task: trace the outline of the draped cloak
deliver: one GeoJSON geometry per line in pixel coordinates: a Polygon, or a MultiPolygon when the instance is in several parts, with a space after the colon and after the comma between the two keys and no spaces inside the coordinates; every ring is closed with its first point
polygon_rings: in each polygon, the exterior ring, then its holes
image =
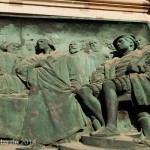
{"type": "Polygon", "coordinates": [[[83,76],[83,80],[85,77],[85,81],[83,81],[85,85],[86,84],[89,83],[89,78],[94,70],[96,69],[94,64],[94,60],[89,56],[90,55],[82,51],[80,51],[76,53],[70,55],[71,57],[74,61],[78,68],[80,72],[81,76],[83,76]]]}
{"type": "Polygon", "coordinates": [[[82,86],[82,79],[78,70],[78,69],[72,60],[68,55],[61,54],[58,52],[53,52],[48,55],[37,55],[28,60],[23,61],[17,68],[17,73],[21,80],[25,81],[30,87],[29,101],[28,103],[25,120],[23,125],[22,138],[36,140],[38,143],[47,144],[60,140],[72,135],[82,129],[87,123],[86,118],[79,104],[71,90],[71,87],[78,89],[82,86]],[[38,68],[33,67],[35,63],[42,60],[42,67],[36,67],[38,68]]]}
{"type": "Polygon", "coordinates": [[[15,70],[15,65],[21,61],[21,57],[15,54],[10,53],[6,52],[0,52],[0,66],[2,66],[4,70],[4,71],[6,74],[15,75],[15,73],[14,68],[15,70]]]}

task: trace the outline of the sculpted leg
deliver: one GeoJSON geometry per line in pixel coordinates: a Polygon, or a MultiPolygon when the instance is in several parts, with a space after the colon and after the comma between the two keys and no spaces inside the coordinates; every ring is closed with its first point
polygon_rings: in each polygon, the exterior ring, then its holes
{"type": "Polygon", "coordinates": [[[101,105],[99,101],[93,96],[92,91],[91,89],[87,87],[84,87],[82,88],[77,92],[80,97],[82,98],[83,102],[92,112],[95,116],[100,122],[103,127],[105,125],[104,120],[102,114],[101,105]]]}
{"type": "Polygon", "coordinates": [[[92,132],[94,133],[91,135],[100,136],[110,136],[117,135],[119,134],[117,130],[117,117],[118,105],[118,101],[116,92],[116,88],[115,84],[111,81],[108,81],[103,84],[104,96],[105,101],[106,105],[107,113],[107,123],[105,128],[103,128],[96,132],[92,132]]]}
{"type": "Polygon", "coordinates": [[[150,115],[146,112],[142,112],[138,114],[138,120],[139,124],[142,129],[142,131],[145,137],[150,138],[150,115]]]}
{"type": "Polygon", "coordinates": [[[103,84],[104,97],[106,105],[107,113],[107,126],[111,125],[112,127],[112,125],[116,127],[117,125],[117,119],[118,103],[119,103],[117,97],[116,91],[116,87],[114,83],[112,81],[108,81],[103,84]]]}

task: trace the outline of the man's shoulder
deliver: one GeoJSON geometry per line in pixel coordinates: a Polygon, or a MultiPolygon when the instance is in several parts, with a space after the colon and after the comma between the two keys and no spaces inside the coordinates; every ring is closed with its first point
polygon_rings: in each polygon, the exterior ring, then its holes
{"type": "Polygon", "coordinates": [[[144,48],[146,49],[139,50],[135,50],[133,54],[134,58],[140,58],[148,54],[150,54],[150,46],[148,47],[144,48]]]}
{"type": "Polygon", "coordinates": [[[105,61],[104,65],[109,64],[115,63],[116,62],[120,60],[120,58],[118,57],[113,57],[113,58],[105,61]]]}
{"type": "Polygon", "coordinates": [[[51,56],[55,58],[57,60],[61,60],[66,61],[64,60],[72,59],[70,55],[69,54],[64,52],[56,51],[57,52],[51,53],[51,56]]]}

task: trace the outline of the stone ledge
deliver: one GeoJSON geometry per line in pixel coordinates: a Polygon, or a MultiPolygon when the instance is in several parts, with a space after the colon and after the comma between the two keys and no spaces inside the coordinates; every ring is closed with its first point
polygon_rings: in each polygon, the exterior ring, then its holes
{"type": "Polygon", "coordinates": [[[122,21],[143,22],[150,22],[150,15],[147,14],[148,8],[150,4],[150,2],[146,2],[146,0],[136,0],[133,2],[129,2],[129,0],[108,0],[106,3],[106,0],[89,0],[91,1],[89,2],[94,4],[94,1],[100,4],[101,2],[101,5],[105,3],[103,7],[107,7],[107,9],[99,10],[101,9],[95,9],[91,7],[100,7],[102,6],[96,5],[89,5],[90,7],[87,7],[87,5],[85,5],[85,1],[82,0],[82,3],[78,0],[75,1],[82,4],[79,5],[83,7],[81,8],[77,6],[80,6],[72,2],[71,4],[72,0],[68,0],[64,3],[65,0],[55,0],[57,3],[53,0],[48,2],[48,0],[37,0],[39,1],[31,0],[0,0],[1,16],[25,17],[36,18],[47,18],[64,19],[62,18],[69,19],[76,19],[97,20],[107,20],[122,21]],[[139,13],[138,11],[128,11],[131,7],[124,7],[128,3],[133,6],[137,9],[136,7],[140,8],[142,10],[144,6],[144,12],[139,13]],[[114,5],[114,3],[120,3],[119,5],[122,5],[122,7],[118,7],[110,6],[109,9],[106,5],[109,1],[109,5],[114,5]],[[72,7],[68,6],[66,6],[66,2],[68,5],[72,5],[72,7]],[[114,9],[120,9],[117,11],[118,10],[111,11],[114,9]],[[114,7],[111,10],[110,7],[114,7]],[[125,12],[124,8],[127,10],[125,12]],[[121,4],[122,1],[123,4],[121,4]],[[54,6],[51,5],[53,4],[54,6]],[[58,6],[55,5],[60,5],[58,6]]]}
{"type": "Polygon", "coordinates": [[[0,3],[14,4],[23,5],[43,6],[50,7],[70,8],[86,9],[101,10],[121,11],[130,12],[142,12],[147,13],[149,10],[150,6],[150,2],[149,2],[145,0],[136,0],[132,1],[128,0],[92,0],[88,1],[82,0],[0,0],[0,3]]]}
{"type": "Polygon", "coordinates": [[[19,5],[15,4],[9,5],[5,3],[0,3],[1,13],[0,17],[1,16],[5,16],[20,17],[39,18],[45,18],[64,19],[62,18],[71,19],[77,19],[96,20],[108,20],[121,21],[140,22],[150,22],[150,16],[144,13],[126,12],[116,11],[98,10],[85,9],[69,8],[48,7],[42,6],[23,5],[19,5]]]}
{"type": "Polygon", "coordinates": [[[110,149],[102,148],[94,147],[81,144],[83,143],[75,142],[71,142],[73,143],[68,143],[62,144],[59,146],[59,150],[116,150],[114,149],[110,149]]]}
{"type": "Polygon", "coordinates": [[[98,147],[103,148],[121,149],[122,148],[127,149],[136,148],[137,144],[132,137],[122,135],[120,136],[104,137],[87,136],[82,136],[82,143],[86,145],[98,147]]]}

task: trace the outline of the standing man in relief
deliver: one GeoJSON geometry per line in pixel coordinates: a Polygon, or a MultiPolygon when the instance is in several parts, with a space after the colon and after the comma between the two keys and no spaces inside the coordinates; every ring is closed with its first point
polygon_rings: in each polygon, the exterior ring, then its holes
{"type": "Polygon", "coordinates": [[[47,144],[52,143],[59,140],[64,139],[72,135],[80,130],[85,127],[87,123],[86,118],[79,104],[75,98],[75,94],[81,87],[83,83],[77,68],[73,61],[69,55],[65,54],[55,51],[55,47],[46,39],[41,39],[37,41],[37,54],[31,58],[20,63],[16,70],[18,75],[27,85],[30,90],[30,100],[28,105],[26,117],[22,136],[27,139],[32,138],[36,139],[38,143],[47,144]]]}

